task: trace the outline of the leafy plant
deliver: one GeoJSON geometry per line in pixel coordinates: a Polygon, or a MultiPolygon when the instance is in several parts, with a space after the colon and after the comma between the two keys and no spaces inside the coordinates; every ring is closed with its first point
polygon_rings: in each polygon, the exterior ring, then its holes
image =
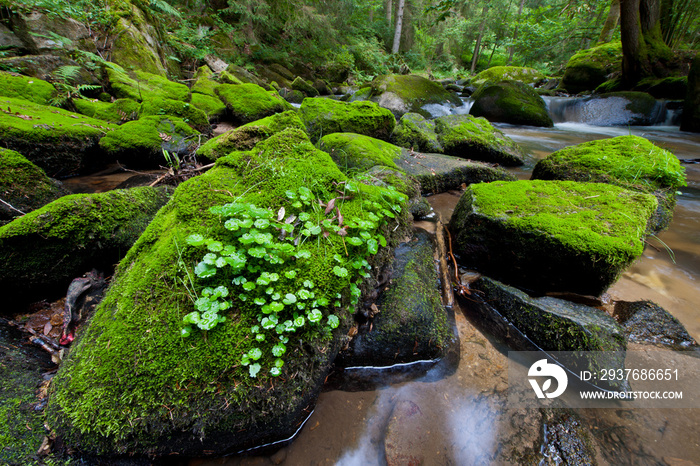
{"type": "Polygon", "coordinates": [[[60,107],[67,107],[71,105],[73,98],[86,98],[82,93],[88,91],[92,91],[101,89],[101,85],[79,84],[75,84],[76,79],[79,77],[81,68],[80,66],[72,65],[65,65],[56,69],[53,73],[53,82],[54,86],[57,90],[57,94],[49,101],[50,105],[60,107]]]}

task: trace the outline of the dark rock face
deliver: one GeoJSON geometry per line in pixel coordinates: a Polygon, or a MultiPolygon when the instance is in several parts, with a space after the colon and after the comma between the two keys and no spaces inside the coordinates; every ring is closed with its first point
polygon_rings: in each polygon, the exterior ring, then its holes
{"type": "Polygon", "coordinates": [[[698,54],[694,60],[688,76],[688,90],[684,106],[682,123],[681,124],[681,131],[700,132],[700,54],[698,54]]]}
{"type": "Polygon", "coordinates": [[[696,347],[697,343],[678,320],[658,305],[650,301],[624,302],[620,301],[616,303],[614,311],[615,315],[621,323],[630,342],[658,344],[678,349],[686,349],[690,347],[696,347]]]}
{"type": "Polygon", "coordinates": [[[484,117],[490,121],[514,124],[547,127],[553,127],[553,122],[548,113],[544,100],[530,87],[520,82],[512,81],[506,81],[493,84],[481,86],[473,96],[474,104],[469,112],[476,117],[484,117]]]}

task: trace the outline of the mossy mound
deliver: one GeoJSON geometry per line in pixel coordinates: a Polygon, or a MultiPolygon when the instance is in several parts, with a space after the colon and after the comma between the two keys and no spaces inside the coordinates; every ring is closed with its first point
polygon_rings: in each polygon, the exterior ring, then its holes
{"type": "Polygon", "coordinates": [[[160,46],[162,40],[158,32],[143,10],[130,1],[120,1],[109,4],[114,9],[117,20],[111,31],[114,35],[111,51],[111,59],[122,66],[131,69],[138,69],[165,76],[166,70],[161,57],[163,52],[160,46]]]}
{"type": "Polygon", "coordinates": [[[561,86],[571,93],[578,93],[584,91],[592,91],[607,80],[607,76],[614,72],[621,70],[622,58],[622,47],[621,42],[617,41],[604,44],[578,52],[569,59],[562,79],[561,86]]]}
{"type": "Polygon", "coordinates": [[[319,91],[301,77],[300,76],[295,78],[291,84],[291,88],[298,91],[302,92],[306,96],[311,97],[315,97],[319,96],[319,91]]]}
{"type": "Polygon", "coordinates": [[[635,86],[634,90],[648,93],[656,99],[683,100],[686,98],[688,87],[688,76],[671,76],[663,78],[646,78],[642,80],[635,86]]]}
{"type": "MultiPolygon", "coordinates": [[[[221,311],[227,319],[205,334],[197,329],[187,338],[182,337],[183,318],[194,310],[191,293],[200,295],[203,284],[233,287],[230,274],[240,273],[259,286],[254,276],[264,277],[256,267],[237,272],[220,271],[210,279],[195,279],[194,289],[187,276],[194,277],[192,269],[206,251],[206,247],[189,246],[186,238],[194,232],[227,242],[236,237],[209,208],[233,202],[275,213],[268,220],[276,225],[281,205],[288,207],[282,216],[293,214],[297,208],[287,192],[295,193],[300,206],[305,201],[316,219],[326,218],[317,201],[336,199],[339,185],[355,193],[336,205],[346,222],[367,222],[374,204],[397,198],[392,191],[348,180],[325,153],[316,149],[301,130],[287,129],[258,144],[255,149],[221,158],[213,169],[180,185],[171,201],[162,209],[119,266],[109,290],[85,332],[78,338],[53,381],[46,421],[66,443],[82,451],[103,454],[157,455],[177,453],[184,456],[221,455],[290,437],[308,415],[349,324],[348,303],[360,300],[354,284],[360,272],[341,269],[347,249],[352,256],[364,249],[349,243],[354,228],[347,223],[349,236],[315,234],[298,245],[299,254],[262,268],[265,273],[277,270],[273,291],[313,289],[324,323],[332,313],[341,321],[334,331],[321,324],[301,326],[289,339],[280,376],[273,378],[271,347],[278,339],[273,329],[263,344],[250,332],[253,326],[261,334],[259,304],[240,296],[246,288],[235,288],[230,309],[221,311]],[[257,373],[242,364],[242,358],[258,346],[265,348],[265,355],[254,358],[265,367],[257,373]]],[[[385,233],[388,245],[396,244],[398,236],[406,234],[404,211],[389,223],[373,222],[362,226],[385,233]]],[[[277,314],[281,322],[298,309],[287,296],[287,306],[277,314]]],[[[379,248],[375,258],[388,255],[389,248],[379,248]]]]}
{"type": "Polygon", "coordinates": [[[539,161],[533,171],[531,179],[552,180],[566,180],[590,182],[608,183],[639,192],[656,195],[658,202],[658,208],[650,225],[652,231],[657,232],[668,227],[672,219],[676,200],[676,193],[679,188],[686,185],[685,171],[676,156],[669,152],[656,146],[646,139],[638,136],[620,136],[613,138],[587,142],[562,149],[539,161]]]}
{"type": "Polygon", "coordinates": [[[390,284],[377,300],[377,307],[380,312],[373,317],[372,332],[367,325],[355,336],[348,351],[341,354],[338,364],[342,366],[356,366],[361,365],[384,366],[421,360],[428,360],[442,358],[454,341],[454,337],[445,307],[443,306],[434,257],[434,247],[432,238],[425,232],[418,232],[412,240],[395,248],[390,284]]]}
{"type": "Polygon", "coordinates": [[[113,94],[118,98],[130,98],[140,102],[148,98],[160,97],[183,101],[189,101],[190,90],[187,86],[179,83],[173,82],[162,76],[141,71],[137,71],[131,74],[119,69],[118,67],[107,67],[106,70],[109,81],[109,85],[113,94]]]}
{"type": "Polygon", "coordinates": [[[140,114],[144,116],[155,115],[165,115],[178,117],[200,133],[211,134],[212,130],[206,114],[195,106],[190,103],[166,98],[154,97],[156,98],[147,98],[143,103],[140,110],[140,114]]]}
{"type": "Polygon", "coordinates": [[[434,120],[430,120],[417,113],[405,113],[397,124],[391,136],[391,142],[399,146],[413,149],[420,152],[439,153],[443,153],[444,149],[438,140],[437,134],[435,130],[435,124],[434,120]]]}
{"type": "Polygon", "coordinates": [[[683,114],[680,130],[684,131],[695,132],[700,132],[700,54],[698,54],[693,61],[688,77],[688,89],[687,96],[684,103],[683,114]]]}
{"type": "MultiPolygon", "coordinates": [[[[471,284],[472,290],[479,290],[479,302],[468,305],[480,307],[482,313],[492,313],[494,309],[506,323],[513,326],[542,350],[559,356],[559,362],[576,374],[584,370],[599,372],[604,369],[624,369],[624,353],[626,349],[626,341],[623,329],[610,315],[599,309],[551,297],[533,298],[520,290],[483,276],[471,284]],[[566,352],[559,355],[555,352],[566,352]]],[[[603,388],[625,388],[626,384],[614,383],[603,388]]],[[[499,319],[496,315],[491,319],[499,319]]]]}
{"type": "Polygon", "coordinates": [[[216,121],[224,117],[226,113],[226,106],[218,97],[205,94],[195,93],[193,92],[191,97],[190,104],[204,112],[209,121],[216,121]]]}
{"type": "Polygon", "coordinates": [[[391,110],[397,118],[408,112],[418,113],[426,117],[431,117],[431,113],[422,107],[426,105],[435,104],[441,105],[450,104],[454,106],[463,106],[462,101],[454,94],[445,90],[440,84],[417,75],[402,75],[393,74],[378,77],[371,83],[372,93],[372,100],[378,102],[381,107],[391,110]]]}
{"type": "Polygon", "coordinates": [[[0,291],[7,301],[20,302],[30,299],[37,300],[55,293],[64,294],[71,280],[94,268],[109,269],[124,255],[146,227],[157,211],[168,200],[168,192],[162,189],[143,187],[95,194],[79,194],[64,196],[5,225],[0,228],[0,291]]]}
{"type": "Polygon", "coordinates": [[[512,66],[496,66],[487,69],[477,74],[471,81],[472,86],[479,87],[487,83],[497,83],[503,81],[518,81],[531,86],[547,78],[544,74],[532,68],[512,66]]]}
{"type": "Polygon", "coordinates": [[[56,94],[56,90],[52,84],[37,78],[19,75],[10,72],[0,71],[0,96],[20,98],[34,102],[43,105],[48,105],[53,96],[56,94]]]}
{"type": "Polygon", "coordinates": [[[66,177],[77,173],[85,167],[104,163],[102,151],[98,148],[98,142],[102,136],[117,127],[106,122],[53,107],[48,107],[18,98],[4,97],[0,99],[0,144],[23,155],[44,170],[50,177],[66,177]]]}
{"type": "Polygon", "coordinates": [[[355,102],[349,103],[323,98],[305,98],[300,108],[300,115],[305,124],[308,133],[312,141],[316,141],[325,135],[338,132],[347,132],[361,134],[388,141],[396,123],[395,117],[389,110],[381,108],[375,103],[369,102],[355,102]]]}
{"type": "Polygon", "coordinates": [[[485,118],[477,118],[471,115],[449,115],[435,119],[435,127],[438,134],[438,139],[446,154],[458,157],[496,163],[506,166],[517,166],[523,164],[524,153],[520,147],[498,129],[493,127],[485,118]]]}
{"type": "Polygon", "coordinates": [[[198,69],[194,77],[195,81],[190,90],[193,94],[196,93],[216,97],[215,89],[220,83],[215,80],[213,71],[206,64],[198,69]]]}
{"type": "Polygon", "coordinates": [[[219,97],[226,105],[229,113],[235,122],[240,123],[248,123],[271,115],[277,113],[292,109],[291,105],[276,93],[268,91],[255,84],[241,84],[237,85],[223,84],[216,87],[216,92],[219,97]]]}
{"type": "Polygon", "coordinates": [[[630,191],[616,186],[568,181],[536,181],[495,182],[471,185],[460,199],[450,222],[455,252],[461,256],[463,266],[472,267],[508,284],[539,293],[551,291],[568,291],[597,296],[604,292],[643,251],[647,223],[658,205],[655,196],[630,191]]]}
{"type": "Polygon", "coordinates": [[[377,165],[397,169],[394,160],[400,157],[402,150],[401,148],[382,140],[359,134],[351,133],[333,133],[323,137],[319,142],[319,148],[329,154],[340,170],[347,174],[365,171],[377,165]]]}
{"type": "Polygon", "coordinates": [[[138,119],[140,115],[140,111],[141,105],[136,100],[128,98],[118,99],[113,102],[103,102],[98,100],[80,99],[74,100],[74,104],[78,112],[84,115],[116,124],[138,119]]]}
{"type": "Polygon", "coordinates": [[[101,139],[99,143],[100,147],[112,157],[133,167],[148,168],[156,168],[167,165],[162,151],[165,150],[182,155],[188,152],[195,136],[199,133],[181,119],[176,117],[154,115],[143,117],[138,120],[125,123],[101,139]]]}
{"type": "Polygon", "coordinates": [[[296,128],[304,131],[305,128],[303,123],[296,112],[290,110],[267,117],[244,125],[220,135],[206,142],[198,149],[196,154],[202,161],[211,162],[234,151],[243,151],[251,149],[260,142],[276,133],[280,132],[288,128],[296,128]]]}
{"type": "Polygon", "coordinates": [[[5,201],[0,203],[0,224],[22,214],[16,210],[27,213],[69,193],[60,183],[46,176],[45,172],[17,152],[0,148],[0,200],[5,201]],[[11,208],[5,203],[10,204],[11,208]]]}
{"type": "Polygon", "coordinates": [[[545,102],[534,89],[525,84],[515,81],[502,81],[497,83],[483,85],[473,94],[474,104],[469,112],[476,117],[484,117],[492,122],[500,122],[521,125],[552,127],[553,123],[548,113],[545,102]]]}

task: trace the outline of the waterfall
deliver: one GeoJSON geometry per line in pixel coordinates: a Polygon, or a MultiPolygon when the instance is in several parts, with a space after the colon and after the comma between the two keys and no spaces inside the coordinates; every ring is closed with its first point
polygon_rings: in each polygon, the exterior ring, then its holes
{"type": "Polygon", "coordinates": [[[584,98],[568,97],[544,97],[550,115],[554,123],[581,123],[598,126],[657,125],[671,126],[679,124],[680,116],[680,105],[675,102],[658,101],[648,114],[634,113],[628,108],[631,101],[623,97],[613,96],[602,98],[595,96],[582,97],[584,98]]]}

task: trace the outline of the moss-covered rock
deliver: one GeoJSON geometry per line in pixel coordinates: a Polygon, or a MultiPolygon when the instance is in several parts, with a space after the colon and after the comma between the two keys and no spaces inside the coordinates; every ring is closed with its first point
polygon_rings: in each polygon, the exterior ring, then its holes
{"type": "Polygon", "coordinates": [[[422,115],[415,113],[406,113],[401,118],[397,124],[391,136],[391,142],[399,146],[422,152],[437,153],[443,153],[444,150],[438,139],[435,129],[435,121],[424,118],[422,115]]]}
{"type": "Polygon", "coordinates": [[[124,255],[146,227],[157,211],[168,200],[168,192],[162,189],[144,187],[96,194],[77,194],[65,196],[25,215],[0,228],[0,291],[9,302],[19,302],[29,299],[37,300],[55,293],[64,293],[72,279],[93,268],[109,269],[124,255]]]}
{"type": "Polygon", "coordinates": [[[535,181],[497,182],[471,185],[464,193],[455,209],[450,224],[455,252],[461,255],[463,266],[472,267],[508,284],[540,293],[550,291],[567,291],[598,296],[618,279],[621,273],[642,253],[647,223],[658,205],[655,196],[626,190],[616,186],[568,181],[535,181]]]}
{"type": "Polygon", "coordinates": [[[338,132],[349,132],[367,135],[384,140],[389,140],[396,123],[395,117],[389,110],[381,108],[376,104],[371,102],[355,102],[349,103],[323,98],[306,98],[300,108],[300,115],[306,126],[309,135],[312,141],[316,141],[325,135],[338,132]]]}
{"type": "Polygon", "coordinates": [[[195,81],[190,90],[193,94],[196,93],[216,97],[215,89],[220,83],[214,79],[214,73],[206,64],[198,69],[194,77],[195,81]]]}
{"type": "Polygon", "coordinates": [[[306,96],[311,97],[315,97],[319,96],[319,91],[313,86],[308,82],[299,76],[295,78],[291,84],[291,88],[298,91],[302,92],[306,96]]]}
{"type": "Polygon", "coordinates": [[[471,80],[471,84],[477,88],[487,83],[498,83],[502,81],[518,81],[528,85],[533,86],[547,78],[544,74],[532,68],[512,66],[496,66],[487,69],[479,73],[471,80]]]}
{"type": "Polygon", "coordinates": [[[354,338],[348,351],[341,354],[338,363],[342,366],[355,366],[360,365],[383,366],[420,360],[438,359],[445,355],[455,338],[451,329],[451,323],[442,302],[440,288],[434,258],[434,247],[432,237],[427,232],[417,232],[412,241],[401,245],[395,249],[390,284],[378,299],[376,304],[379,311],[373,318],[372,331],[365,325],[354,338]]]}
{"type": "Polygon", "coordinates": [[[639,192],[656,195],[658,202],[658,208],[649,226],[652,231],[657,232],[668,227],[672,219],[676,200],[676,193],[679,188],[686,185],[685,171],[676,156],[669,152],[656,146],[646,139],[638,136],[620,136],[613,138],[587,142],[562,149],[539,161],[533,170],[532,179],[553,180],[570,180],[574,181],[608,183],[639,192]]]}
{"type": "Polygon", "coordinates": [[[273,91],[267,91],[261,87],[255,84],[243,84],[237,85],[223,84],[216,87],[216,92],[219,97],[226,105],[229,112],[234,120],[239,123],[246,123],[260,119],[270,115],[292,109],[291,105],[273,91]]]}
{"type": "Polygon", "coordinates": [[[683,113],[683,117],[681,123],[681,131],[700,132],[700,54],[698,54],[693,61],[688,77],[688,90],[684,104],[683,113]]]}
{"type": "Polygon", "coordinates": [[[291,110],[276,114],[257,120],[220,135],[204,143],[197,151],[197,157],[206,162],[211,162],[234,151],[243,151],[251,149],[260,142],[276,133],[280,132],[288,128],[296,128],[304,131],[305,128],[303,123],[296,112],[291,110]]]}
{"type": "Polygon", "coordinates": [[[45,172],[17,152],[0,148],[0,202],[0,218],[0,224],[13,218],[36,209],[56,199],[69,193],[60,183],[46,176],[45,172]]]}
{"type": "MultiPolygon", "coordinates": [[[[336,167],[328,155],[314,148],[302,130],[288,129],[258,144],[253,151],[237,152],[218,160],[215,168],[182,184],[122,261],[108,292],[88,327],[78,339],[54,379],[47,414],[48,423],[66,443],[82,451],[104,454],[156,455],[177,453],[188,456],[223,454],[290,437],[310,411],[351,319],[347,303],[360,299],[356,288],[349,287],[361,271],[343,267],[347,249],[352,257],[367,249],[348,243],[361,222],[369,221],[368,207],[383,199],[397,199],[393,191],[349,181],[336,167]],[[251,203],[270,215],[268,223],[277,224],[280,207],[287,206],[281,218],[310,209],[314,222],[327,217],[318,208],[318,198],[328,202],[336,197],[339,183],[356,194],[337,205],[346,222],[348,237],[313,233],[292,249],[306,253],[277,252],[284,262],[255,261],[251,251],[247,268],[240,271],[223,269],[210,279],[195,279],[194,289],[187,276],[194,277],[192,268],[206,252],[206,247],[188,246],[187,237],[195,233],[233,244],[238,236],[225,228],[221,218],[208,209],[235,201],[252,210],[251,203]],[[230,277],[242,274],[265,301],[285,299],[286,303],[277,315],[282,323],[305,315],[285,292],[314,299],[324,319],[317,324],[303,325],[289,336],[280,377],[273,377],[274,357],[270,350],[278,339],[277,329],[262,330],[259,304],[245,298],[247,287],[234,288],[230,277]],[[189,337],[182,338],[183,317],[195,310],[190,294],[201,295],[203,285],[233,287],[229,310],[221,310],[227,319],[208,332],[193,330],[189,337]],[[276,272],[272,282],[282,296],[266,295],[263,289],[261,262],[265,273],[276,272]],[[258,346],[265,352],[253,358],[264,367],[257,373],[242,364],[242,355],[254,354],[258,346]],[[332,313],[341,321],[339,327],[331,331],[325,324],[332,313]],[[267,339],[260,343],[252,327],[267,339]],[[310,298],[305,289],[316,293],[310,298]]],[[[398,232],[392,233],[398,221],[403,236],[406,218],[402,214],[384,227],[382,221],[360,225],[374,236],[380,227],[389,245],[396,245],[398,232]]],[[[377,256],[387,255],[389,248],[378,248],[377,256]]],[[[271,226],[257,221],[256,228],[263,230],[271,226]]],[[[293,235],[305,234],[295,227],[293,235]]],[[[210,248],[222,251],[210,241],[210,248]]]]}
{"type": "Polygon", "coordinates": [[[140,115],[141,105],[135,100],[128,97],[123,99],[118,99],[113,102],[103,102],[98,100],[84,99],[78,99],[74,100],[74,105],[79,113],[94,118],[116,124],[138,119],[140,115]]]}
{"type": "Polygon", "coordinates": [[[446,154],[458,157],[496,163],[506,166],[513,166],[522,165],[524,156],[523,150],[500,130],[494,127],[484,118],[476,118],[471,115],[449,115],[435,119],[435,128],[438,135],[438,139],[446,154]]]}
{"type": "Polygon", "coordinates": [[[20,98],[34,102],[43,105],[48,105],[52,97],[56,94],[56,90],[52,84],[43,80],[4,71],[0,71],[0,96],[20,98]]]}
{"type": "Polygon", "coordinates": [[[181,119],[176,117],[155,115],[144,117],[135,121],[127,122],[108,134],[100,140],[99,145],[110,156],[133,167],[150,168],[155,168],[166,165],[166,161],[163,155],[163,150],[183,155],[188,152],[198,132],[181,119]]]}
{"type": "Polygon", "coordinates": [[[219,78],[222,83],[231,84],[255,84],[266,90],[269,90],[269,85],[244,68],[231,64],[226,69],[226,70],[219,73],[219,78]]]}
{"type": "Polygon", "coordinates": [[[562,79],[561,86],[571,93],[578,93],[584,91],[591,91],[607,80],[607,76],[615,72],[621,71],[622,55],[622,47],[621,42],[617,41],[603,44],[589,49],[580,51],[573,55],[567,63],[563,78],[562,79]]]}
{"type": "Polygon", "coordinates": [[[545,102],[534,89],[525,84],[515,81],[502,81],[497,83],[483,85],[473,94],[474,104],[469,112],[476,117],[484,117],[492,122],[500,122],[521,125],[552,127],[553,123],[548,113],[545,102]]]}
{"type": "Polygon", "coordinates": [[[190,103],[195,107],[204,112],[209,121],[217,121],[226,115],[226,105],[218,97],[205,94],[196,93],[192,92],[190,103]]]}
{"type": "Polygon", "coordinates": [[[111,32],[115,38],[111,50],[111,60],[128,69],[137,69],[164,76],[166,75],[166,67],[162,58],[161,40],[157,31],[153,25],[153,21],[148,21],[143,11],[131,2],[115,2],[111,6],[117,10],[122,10],[117,22],[111,32]]]}
{"type": "MultiPolygon", "coordinates": [[[[471,284],[472,290],[479,290],[480,302],[469,305],[482,308],[479,313],[487,314],[495,311],[500,315],[489,318],[494,319],[500,318],[507,322],[506,327],[512,325],[540,349],[558,357],[560,363],[576,374],[584,370],[598,372],[604,369],[624,369],[624,355],[626,344],[624,331],[612,317],[603,311],[595,308],[551,297],[533,298],[522,291],[487,277],[482,276],[471,284]]],[[[608,389],[626,387],[625,382],[602,386],[608,389]]],[[[510,336],[502,335],[505,339],[510,336]]]]}
{"type": "Polygon", "coordinates": [[[401,156],[402,149],[399,147],[382,140],[359,134],[345,132],[328,134],[319,140],[319,148],[329,154],[340,170],[347,174],[354,172],[363,172],[377,165],[396,169],[398,168],[394,160],[401,156]]]}
{"type": "Polygon", "coordinates": [[[78,173],[87,166],[104,164],[103,153],[98,146],[98,142],[102,136],[117,127],[106,122],[53,107],[48,107],[18,98],[4,97],[0,99],[0,145],[19,152],[41,168],[51,177],[65,177],[78,173]]]}
{"type": "Polygon", "coordinates": [[[431,117],[431,113],[423,107],[430,104],[447,105],[458,107],[463,105],[462,101],[454,94],[445,90],[440,84],[417,75],[399,75],[393,74],[379,77],[372,82],[372,100],[377,102],[381,107],[391,110],[397,118],[408,112],[418,113],[426,117],[431,117]]]}
{"type": "Polygon", "coordinates": [[[116,67],[107,67],[106,70],[111,90],[114,95],[118,98],[130,98],[140,102],[148,98],[160,97],[165,98],[189,102],[190,94],[189,88],[184,84],[173,82],[162,76],[138,70],[130,74],[116,67]]]}
{"type": "Polygon", "coordinates": [[[687,94],[688,88],[688,76],[670,76],[663,78],[655,78],[651,77],[643,79],[635,86],[634,90],[647,93],[657,99],[680,100],[684,100],[687,94]]]}
{"type": "Polygon", "coordinates": [[[211,134],[212,130],[207,115],[201,110],[190,103],[171,99],[155,97],[156,98],[146,98],[140,108],[140,114],[144,116],[157,115],[165,115],[179,117],[185,122],[193,128],[202,133],[211,134]]]}

